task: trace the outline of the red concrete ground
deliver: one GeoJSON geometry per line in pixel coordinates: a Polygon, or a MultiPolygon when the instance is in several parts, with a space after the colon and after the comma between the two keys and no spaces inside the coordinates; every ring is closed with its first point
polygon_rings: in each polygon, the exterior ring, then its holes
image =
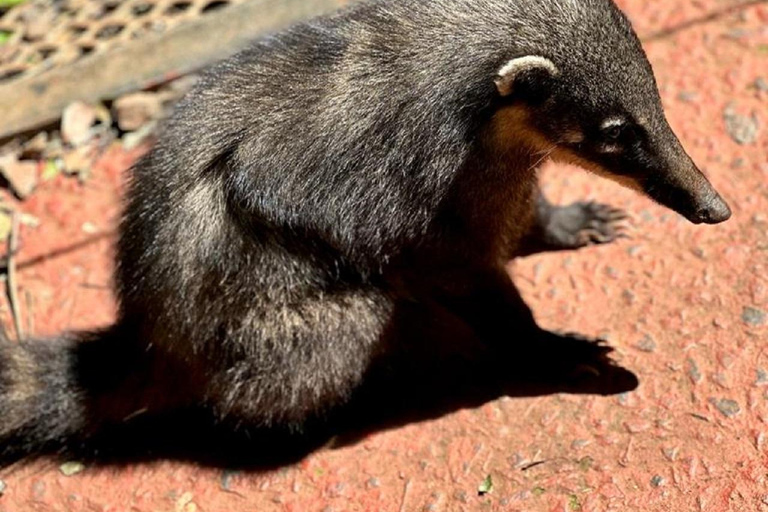
{"type": "MultiPolygon", "coordinates": [[[[576,253],[540,256],[515,263],[511,270],[544,327],[609,338],[619,364],[635,373],[641,381],[637,391],[613,397],[558,395],[496,400],[477,408],[375,434],[350,447],[320,450],[301,463],[268,473],[230,473],[164,461],[114,469],[89,469],[66,478],[52,462],[6,469],[0,473],[8,488],[0,500],[1,512],[38,511],[424,511],[768,511],[768,353],[768,320],[759,312],[768,310],[768,111],[768,68],[768,6],[759,3],[701,23],[688,23],[736,4],[721,0],[626,0],[621,2],[644,37],[684,24],[684,30],[647,39],[647,49],[656,70],[671,123],[691,153],[733,207],[734,217],[726,225],[698,227],[632,193],[573,169],[549,169],[546,174],[549,194],[560,202],[586,197],[609,201],[635,214],[634,239],[576,253]],[[480,498],[476,489],[489,473],[495,482],[493,492],[480,498]],[[751,142],[739,146],[734,140],[735,127],[751,142]],[[748,133],[753,114],[759,126],[756,138],[748,133]]],[[[20,207],[41,219],[40,227],[23,229],[20,281],[25,316],[36,335],[106,324],[114,308],[108,287],[110,242],[91,233],[109,233],[119,213],[121,173],[131,157],[111,152],[84,186],[63,177],[47,184],[20,207]],[[75,251],[67,248],[91,241],[75,251]]]]}

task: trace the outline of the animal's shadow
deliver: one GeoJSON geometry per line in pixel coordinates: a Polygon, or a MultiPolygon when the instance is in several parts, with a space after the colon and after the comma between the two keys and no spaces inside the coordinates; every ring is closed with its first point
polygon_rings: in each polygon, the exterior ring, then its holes
{"type": "Polygon", "coordinates": [[[608,356],[611,349],[596,341],[544,332],[532,339],[517,339],[512,335],[505,349],[493,350],[475,338],[467,328],[436,318],[433,325],[405,326],[408,336],[395,336],[401,346],[391,352],[398,355],[380,359],[367,374],[363,384],[346,406],[329,415],[324,421],[308,424],[302,433],[268,429],[255,429],[229,423],[215,422],[209,412],[202,410],[176,412],[159,417],[140,417],[107,432],[74,454],[98,464],[117,465],[160,459],[171,459],[230,469],[267,470],[294,463],[332,441],[334,446],[353,444],[370,433],[443,416],[460,409],[476,407],[500,397],[530,397],[561,393],[610,395],[629,391],[637,388],[638,380],[633,373],[613,363],[608,356]]]}

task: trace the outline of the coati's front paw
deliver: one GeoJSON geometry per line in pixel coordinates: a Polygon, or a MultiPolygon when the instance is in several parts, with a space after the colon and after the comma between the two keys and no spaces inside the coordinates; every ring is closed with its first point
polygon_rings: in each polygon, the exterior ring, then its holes
{"type": "Polygon", "coordinates": [[[546,237],[548,242],[556,247],[564,249],[574,249],[590,245],[609,243],[619,238],[626,237],[625,230],[626,225],[624,221],[630,216],[622,210],[608,205],[592,202],[578,202],[567,206],[559,207],[554,207],[546,227],[546,237]]]}

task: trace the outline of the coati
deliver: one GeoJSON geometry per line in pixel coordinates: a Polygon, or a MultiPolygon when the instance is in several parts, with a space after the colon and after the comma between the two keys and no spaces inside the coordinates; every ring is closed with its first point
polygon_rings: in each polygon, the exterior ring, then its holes
{"type": "Polygon", "coordinates": [[[27,453],[83,442],[102,427],[142,414],[190,406],[206,407],[226,422],[295,428],[342,405],[361,383],[366,369],[386,352],[397,307],[417,303],[425,316],[438,313],[460,321],[492,347],[544,336],[503,267],[510,258],[550,250],[570,249],[614,240],[622,211],[590,202],[554,207],[537,190],[536,168],[547,158],[572,163],[636,189],[695,223],[715,224],[729,219],[730,209],[688,157],[665,119],[651,67],[628,20],[610,0],[370,0],[261,38],[246,49],[208,70],[166,123],[153,149],[134,166],[117,244],[116,290],[120,305],[116,324],[101,331],[69,334],[55,340],[2,341],[0,349],[0,447],[4,454],[27,453]]]}

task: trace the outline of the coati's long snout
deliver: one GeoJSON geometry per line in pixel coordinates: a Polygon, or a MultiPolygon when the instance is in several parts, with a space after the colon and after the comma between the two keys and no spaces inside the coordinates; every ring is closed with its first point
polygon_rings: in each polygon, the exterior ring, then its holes
{"type": "Polygon", "coordinates": [[[591,147],[588,142],[571,145],[565,144],[551,152],[554,159],[574,164],[643,194],[660,204],[680,214],[693,223],[717,224],[730,219],[731,209],[685,151],[671,129],[662,129],[648,129],[643,136],[633,140],[628,140],[621,144],[617,141],[611,141],[608,152],[604,151],[606,144],[601,142],[591,147]]]}
{"type": "Polygon", "coordinates": [[[643,192],[656,202],[677,212],[693,223],[716,224],[728,220],[731,215],[731,209],[684,150],[674,134],[669,128],[666,134],[664,146],[670,148],[657,158],[658,164],[643,170],[639,175],[638,182],[643,192]]]}
{"type": "MultiPolygon", "coordinates": [[[[583,71],[563,68],[547,58],[535,54],[510,60],[499,69],[495,81],[498,92],[506,103],[499,112],[496,126],[522,136],[535,153],[551,155],[553,159],[577,165],[646,195],[655,201],[679,213],[694,223],[717,224],[730,218],[732,211],[685,151],[666,119],[650,66],[636,65],[631,83],[635,89],[623,90],[628,80],[605,80],[603,88],[593,91],[573,87],[573,83],[584,82],[583,71]],[[600,102],[594,96],[608,96],[600,102]]],[[[646,58],[638,46],[636,60],[642,64],[646,58]]]]}

